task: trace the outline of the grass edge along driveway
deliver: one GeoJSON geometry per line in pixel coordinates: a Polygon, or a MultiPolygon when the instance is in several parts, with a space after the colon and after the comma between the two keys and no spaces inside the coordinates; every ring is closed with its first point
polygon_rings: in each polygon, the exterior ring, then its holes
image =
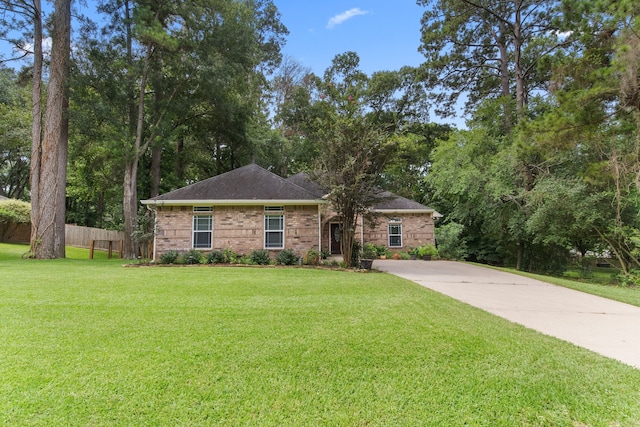
{"type": "Polygon", "coordinates": [[[118,260],[72,260],[32,261],[0,256],[0,425],[479,425],[638,426],[640,418],[640,371],[563,342],[526,329],[390,275],[279,268],[122,268],[118,260]]]}

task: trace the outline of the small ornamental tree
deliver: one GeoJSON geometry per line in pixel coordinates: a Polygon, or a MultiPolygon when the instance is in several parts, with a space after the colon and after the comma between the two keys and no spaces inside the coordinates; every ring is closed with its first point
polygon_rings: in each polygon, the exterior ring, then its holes
{"type": "Polygon", "coordinates": [[[356,225],[358,217],[369,217],[371,207],[380,195],[379,179],[394,146],[388,142],[387,133],[376,123],[373,116],[367,114],[368,109],[366,105],[368,78],[358,68],[359,59],[353,52],[334,57],[332,65],[325,73],[323,79],[316,78],[315,82],[317,99],[308,106],[310,122],[307,128],[307,135],[315,139],[321,147],[313,175],[315,179],[320,185],[328,190],[328,198],[341,225],[342,235],[340,241],[344,262],[348,265],[354,265],[354,256],[353,251],[356,225]]]}
{"type": "Polygon", "coordinates": [[[354,256],[352,252],[358,216],[366,217],[370,216],[370,210],[380,192],[378,181],[388,154],[388,147],[382,133],[371,127],[363,117],[353,115],[336,116],[327,123],[324,148],[319,157],[314,174],[315,179],[325,188],[329,189],[328,198],[341,226],[342,234],[340,241],[343,258],[347,265],[352,265],[354,256]]]}

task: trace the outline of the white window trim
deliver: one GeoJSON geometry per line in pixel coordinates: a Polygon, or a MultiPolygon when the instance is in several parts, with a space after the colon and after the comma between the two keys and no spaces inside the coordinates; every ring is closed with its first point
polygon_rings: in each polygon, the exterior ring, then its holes
{"type": "Polygon", "coordinates": [[[388,244],[389,248],[402,248],[403,246],[403,233],[402,220],[397,218],[390,218],[388,224],[388,244]],[[400,238],[400,244],[398,245],[393,245],[392,247],[391,237],[393,236],[399,236],[400,238]],[[391,231],[391,227],[393,226],[399,226],[400,228],[400,233],[398,234],[392,234],[391,231]]]}
{"type": "Polygon", "coordinates": [[[285,248],[285,227],[286,229],[284,211],[278,211],[268,211],[271,213],[265,213],[263,223],[263,238],[264,236],[263,248],[267,250],[280,250],[285,248]],[[278,247],[267,247],[267,232],[282,232],[282,246],[278,247]],[[266,221],[267,217],[282,217],[282,230],[266,230],[266,221]]]}
{"type": "Polygon", "coordinates": [[[192,239],[191,246],[192,249],[201,250],[209,250],[213,248],[213,218],[212,211],[204,211],[199,214],[194,214],[192,218],[191,241],[192,239]],[[196,242],[195,235],[197,233],[210,233],[210,242],[211,242],[209,247],[195,247],[195,240],[196,242]],[[211,226],[208,231],[204,230],[196,230],[195,227],[196,218],[200,218],[203,217],[209,217],[211,226]]]}

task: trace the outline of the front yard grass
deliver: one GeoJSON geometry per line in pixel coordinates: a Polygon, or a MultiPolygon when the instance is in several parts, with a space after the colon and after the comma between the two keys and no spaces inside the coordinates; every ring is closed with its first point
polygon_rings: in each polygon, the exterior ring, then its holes
{"type": "Polygon", "coordinates": [[[0,244],[0,425],[250,425],[262,426],[303,425],[360,426],[418,425],[451,426],[640,426],[640,371],[559,340],[542,335],[393,276],[295,268],[163,267],[121,268],[122,261],[73,259],[41,261],[19,259],[25,248],[0,244]]]}

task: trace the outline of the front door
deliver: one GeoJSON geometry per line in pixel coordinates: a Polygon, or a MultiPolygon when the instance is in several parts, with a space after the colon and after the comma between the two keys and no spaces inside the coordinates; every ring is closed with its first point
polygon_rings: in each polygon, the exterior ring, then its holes
{"type": "Polygon", "coordinates": [[[332,254],[341,254],[341,247],[340,243],[342,236],[342,231],[341,224],[337,223],[330,223],[330,243],[331,241],[330,248],[332,254]]]}

